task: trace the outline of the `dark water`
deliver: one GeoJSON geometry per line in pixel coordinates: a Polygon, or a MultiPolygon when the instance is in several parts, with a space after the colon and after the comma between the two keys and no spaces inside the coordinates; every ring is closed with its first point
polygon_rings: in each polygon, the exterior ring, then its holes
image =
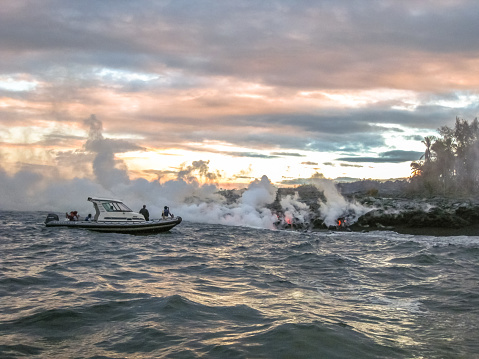
{"type": "Polygon", "coordinates": [[[98,233],[80,230],[43,227],[44,213],[0,212],[0,358],[384,358],[479,358],[479,237],[438,238],[399,235],[391,233],[295,233],[184,222],[169,233],[146,236],[98,233]]]}

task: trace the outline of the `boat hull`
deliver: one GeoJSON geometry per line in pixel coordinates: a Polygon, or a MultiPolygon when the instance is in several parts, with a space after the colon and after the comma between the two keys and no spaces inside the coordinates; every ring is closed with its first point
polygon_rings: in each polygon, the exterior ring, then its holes
{"type": "Polygon", "coordinates": [[[82,229],[86,229],[101,232],[126,233],[133,234],[148,234],[168,231],[177,225],[181,223],[182,219],[181,217],[177,217],[170,219],[162,219],[149,221],[135,222],[130,222],[124,221],[120,222],[108,221],[99,222],[91,221],[62,221],[56,220],[47,222],[45,227],[64,227],[82,229]]]}

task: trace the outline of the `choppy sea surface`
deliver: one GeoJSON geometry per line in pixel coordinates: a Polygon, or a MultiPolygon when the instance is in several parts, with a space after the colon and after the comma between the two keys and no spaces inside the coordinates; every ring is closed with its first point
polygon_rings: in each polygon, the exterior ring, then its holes
{"type": "Polygon", "coordinates": [[[124,234],[107,234],[67,228],[44,228],[45,212],[0,212],[0,358],[369,358],[479,358],[479,237],[436,237],[401,235],[390,232],[353,233],[347,232],[316,232],[304,233],[184,222],[168,233],[140,236],[124,234]]]}

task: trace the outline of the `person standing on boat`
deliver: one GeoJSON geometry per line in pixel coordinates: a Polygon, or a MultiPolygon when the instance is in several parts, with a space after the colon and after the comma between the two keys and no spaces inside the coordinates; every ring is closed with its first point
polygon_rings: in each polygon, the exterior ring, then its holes
{"type": "Polygon", "coordinates": [[[162,217],[163,219],[168,218],[168,216],[174,217],[172,213],[171,214],[168,206],[165,206],[163,211],[162,213],[162,217]]]}
{"type": "Polygon", "coordinates": [[[142,209],[140,209],[139,213],[143,215],[146,221],[149,221],[149,212],[146,208],[146,204],[145,206],[144,204],[142,209]]]}

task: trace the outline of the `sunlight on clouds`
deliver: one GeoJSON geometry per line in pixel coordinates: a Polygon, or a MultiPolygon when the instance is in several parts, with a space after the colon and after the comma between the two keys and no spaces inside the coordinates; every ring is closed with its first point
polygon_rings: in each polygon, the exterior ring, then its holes
{"type": "MultiPolygon", "coordinates": [[[[52,135],[59,134],[65,136],[69,136],[81,138],[86,137],[86,131],[70,123],[66,124],[57,123],[45,121],[35,121],[36,125],[27,127],[23,126],[18,126],[2,129],[2,131],[5,135],[3,137],[3,142],[11,144],[32,144],[41,142],[52,135]]],[[[76,144],[72,144],[73,147],[76,144]]]]}
{"type": "Polygon", "coordinates": [[[51,110],[51,105],[43,103],[36,103],[31,101],[25,100],[18,100],[6,97],[2,97],[4,98],[0,98],[0,108],[9,108],[15,111],[20,112],[24,114],[34,114],[38,112],[46,111],[47,110],[51,110]]]}
{"type": "Polygon", "coordinates": [[[432,105],[436,105],[451,108],[466,108],[476,104],[479,102],[479,95],[475,94],[469,94],[459,93],[455,99],[444,99],[433,101],[428,104],[432,105]]]}
{"type": "MultiPolygon", "coordinates": [[[[338,106],[355,107],[361,107],[387,101],[403,101],[414,103],[417,96],[415,92],[407,90],[383,89],[376,89],[372,90],[363,90],[355,91],[345,90],[330,92],[320,91],[316,92],[334,101],[338,106]]],[[[305,93],[310,95],[311,93],[305,93]]]]}
{"type": "MultiPolygon", "coordinates": [[[[143,177],[148,176],[141,172],[146,170],[161,173],[162,177],[161,182],[176,178],[176,173],[181,163],[185,164],[200,160],[208,160],[210,171],[214,172],[218,171],[222,176],[218,179],[219,183],[231,182],[248,184],[253,178],[260,178],[266,174],[274,182],[280,183],[284,178],[285,168],[291,176],[308,178],[316,171],[313,167],[300,164],[309,157],[280,157],[274,158],[248,157],[247,153],[255,153],[269,155],[269,151],[259,151],[251,148],[249,152],[243,147],[238,147],[222,143],[210,143],[203,146],[199,143],[189,143],[193,150],[170,149],[166,151],[156,151],[150,149],[147,153],[138,151],[116,154],[117,157],[125,161],[130,171],[137,173],[142,173],[143,177]],[[248,172],[248,176],[238,176],[242,172],[248,172]],[[200,152],[193,148],[201,148],[200,152]],[[240,155],[245,152],[245,156],[240,155]]],[[[150,179],[155,178],[155,174],[151,174],[150,179]]],[[[317,159],[317,153],[313,156],[317,159]]]]}
{"type": "MultiPolygon", "coordinates": [[[[130,170],[136,173],[142,173],[142,177],[146,178],[145,169],[161,172],[162,182],[176,178],[175,172],[178,168],[179,163],[185,164],[208,158],[210,171],[219,171],[222,177],[217,180],[223,186],[228,182],[247,185],[253,179],[266,174],[273,183],[280,184],[284,180],[300,178],[309,178],[316,172],[323,173],[326,178],[333,178],[343,177],[388,179],[406,177],[410,172],[409,162],[401,163],[363,164],[347,165],[335,161],[339,154],[329,153],[305,152],[303,158],[285,156],[276,158],[255,158],[236,156],[214,152],[202,152],[180,150],[176,150],[165,153],[154,152],[142,153],[132,153],[118,154],[117,156],[126,162],[130,170]],[[309,162],[319,164],[314,166],[303,164],[309,162]],[[240,176],[241,172],[247,172],[248,176],[240,176]],[[330,162],[329,166],[324,164],[330,162]]],[[[150,180],[156,178],[156,174],[149,174],[150,180]]]]}
{"type": "Polygon", "coordinates": [[[35,81],[17,80],[16,80],[12,78],[0,77],[0,89],[16,92],[22,92],[31,91],[35,90],[38,84],[39,83],[35,81]]]}
{"type": "MultiPolygon", "coordinates": [[[[346,177],[383,179],[404,177],[410,175],[409,163],[381,163],[353,164],[341,163],[336,160],[342,153],[305,151],[282,149],[283,153],[296,153],[302,156],[291,156],[278,154],[272,155],[276,151],[242,147],[222,141],[211,140],[202,142],[192,142],[184,144],[191,149],[171,149],[159,151],[150,148],[147,152],[132,152],[115,155],[124,160],[131,172],[151,180],[161,177],[162,182],[176,178],[176,173],[181,163],[185,164],[200,160],[209,160],[209,167],[212,172],[220,171],[221,176],[218,181],[223,187],[227,183],[246,184],[255,178],[259,178],[263,175],[267,174],[271,181],[278,184],[285,180],[300,178],[308,178],[317,172],[322,173],[328,178],[346,177]]],[[[415,132],[411,129],[401,127],[401,136],[396,132],[391,131],[386,138],[388,145],[372,153],[362,153],[357,155],[376,157],[378,152],[385,152],[394,148],[403,149],[407,146],[409,150],[422,151],[421,144],[417,139],[412,139],[415,132]]],[[[399,126],[383,123],[382,127],[396,128],[399,126]]]]}
{"type": "Polygon", "coordinates": [[[134,81],[149,81],[158,79],[160,77],[156,74],[153,74],[134,72],[124,70],[120,70],[107,68],[104,68],[96,71],[97,76],[102,77],[106,79],[117,81],[127,82],[134,81]]]}
{"type": "Polygon", "coordinates": [[[360,7],[339,5],[334,2],[271,6],[216,6],[192,17],[189,7],[164,5],[160,18],[154,15],[157,7],[116,7],[113,18],[109,7],[77,7],[72,18],[70,5],[59,5],[58,12],[32,12],[35,17],[23,16],[22,11],[4,12],[4,21],[19,20],[19,29],[54,23],[60,26],[58,32],[30,31],[21,42],[15,32],[5,34],[0,80],[1,140],[9,150],[22,148],[29,154],[21,160],[35,162],[41,151],[67,155],[73,153],[89,156],[82,141],[88,137],[83,120],[95,113],[102,122],[104,139],[130,142],[133,147],[147,150],[113,154],[138,175],[174,176],[183,163],[208,160],[212,171],[221,171],[224,180],[267,176],[277,182],[285,178],[308,177],[317,170],[327,177],[397,177],[409,175],[409,164],[354,163],[360,156],[373,161],[389,150],[423,152],[422,137],[437,134],[435,129],[454,117],[473,114],[478,102],[479,77],[474,75],[479,63],[476,53],[474,8],[461,0],[443,0],[420,2],[409,0],[402,2],[369,2],[360,7]],[[370,132],[373,121],[394,122],[398,124],[380,123],[370,132]],[[356,156],[349,164],[335,159],[356,156]],[[248,16],[257,24],[252,29],[248,16]],[[39,150],[28,153],[29,146],[39,150]],[[94,41],[84,41],[94,35],[94,41]],[[356,153],[362,148],[368,153],[356,153]]]}
{"type": "Polygon", "coordinates": [[[213,150],[216,152],[246,152],[250,151],[253,152],[257,150],[249,150],[244,147],[236,146],[230,143],[214,140],[206,140],[201,143],[192,143],[189,145],[202,147],[213,150]]]}
{"type": "Polygon", "coordinates": [[[422,100],[419,99],[419,95],[415,97],[410,97],[402,99],[402,103],[397,105],[392,106],[391,109],[400,110],[410,111],[414,111],[420,106],[440,106],[446,108],[456,109],[467,108],[476,105],[479,101],[479,95],[475,94],[467,93],[454,93],[449,96],[451,98],[440,98],[428,99],[426,98],[422,100]]]}
{"type": "Polygon", "coordinates": [[[165,67],[154,73],[152,72],[148,73],[146,72],[130,71],[111,68],[103,68],[94,70],[94,76],[100,78],[101,81],[110,82],[112,87],[118,87],[136,85],[140,85],[141,83],[151,89],[180,89],[185,88],[190,89],[202,86],[212,80],[188,74],[186,74],[182,71],[165,67]]]}
{"type": "Polygon", "coordinates": [[[131,134],[126,133],[118,134],[109,133],[105,131],[104,133],[104,137],[110,139],[127,140],[143,140],[144,138],[144,136],[142,135],[130,133],[131,134]]]}
{"type": "Polygon", "coordinates": [[[271,100],[272,98],[270,95],[274,88],[256,83],[240,83],[232,86],[235,92],[235,96],[256,99],[260,99],[271,100]]]}
{"type": "Polygon", "coordinates": [[[31,144],[39,141],[43,138],[44,134],[50,133],[42,128],[34,126],[35,127],[14,127],[7,129],[8,135],[4,139],[5,143],[16,144],[31,144]]]}
{"type": "Polygon", "coordinates": [[[424,145],[419,138],[423,138],[427,136],[436,136],[438,132],[430,130],[420,130],[415,128],[411,128],[396,124],[380,123],[370,123],[371,126],[376,126],[390,129],[390,131],[383,131],[382,136],[385,140],[386,146],[381,147],[376,149],[375,152],[379,153],[397,149],[397,150],[418,151],[420,152],[424,150],[424,145]]]}
{"type": "Polygon", "coordinates": [[[411,112],[415,111],[420,104],[420,102],[403,101],[403,103],[396,105],[391,106],[391,108],[392,110],[407,111],[411,112]]]}
{"type": "MultiPolygon", "coordinates": [[[[325,176],[332,179],[340,177],[349,177],[361,179],[373,179],[384,180],[407,177],[411,174],[410,167],[410,161],[406,162],[396,163],[361,163],[359,167],[351,166],[347,163],[339,163],[327,170],[325,170],[325,176]]],[[[375,153],[371,153],[372,157],[377,155],[375,153]]]]}

